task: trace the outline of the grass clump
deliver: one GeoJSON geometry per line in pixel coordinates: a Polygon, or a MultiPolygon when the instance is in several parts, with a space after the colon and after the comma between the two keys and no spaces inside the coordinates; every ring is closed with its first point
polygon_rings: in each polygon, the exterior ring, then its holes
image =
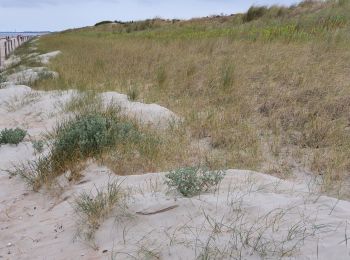
{"type": "Polygon", "coordinates": [[[29,186],[35,191],[39,190],[41,186],[45,183],[52,182],[50,174],[52,167],[49,157],[42,156],[37,159],[38,160],[26,162],[15,166],[13,170],[9,171],[8,172],[10,176],[18,176],[22,178],[26,183],[29,186]]]}
{"type": "MultiPolygon", "coordinates": [[[[143,130],[135,123],[121,116],[118,108],[111,106],[107,108],[83,109],[78,112],[70,119],[57,125],[55,130],[47,136],[52,140],[48,145],[48,153],[37,160],[17,167],[15,173],[23,177],[32,188],[37,191],[44,185],[50,186],[57,177],[67,172],[68,181],[77,180],[81,177],[80,171],[88,159],[94,159],[108,166],[113,170],[120,170],[113,168],[112,164],[120,166],[130,164],[130,160],[134,160],[137,158],[138,165],[131,165],[125,170],[126,174],[130,174],[157,160],[157,155],[158,147],[161,143],[156,135],[152,135],[145,130],[143,130]]],[[[41,144],[35,144],[36,147],[41,144]]]]}
{"type": "Polygon", "coordinates": [[[185,168],[181,168],[171,172],[166,175],[167,180],[165,182],[169,188],[174,188],[184,196],[187,197],[191,197],[210,190],[212,188],[217,186],[223,179],[225,174],[221,171],[209,171],[205,169],[198,167],[189,167],[185,168]]]}
{"type": "Polygon", "coordinates": [[[111,108],[104,111],[92,111],[77,115],[72,119],[57,126],[56,130],[53,134],[54,140],[52,144],[49,159],[51,166],[51,170],[57,175],[69,170],[72,171],[73,179],[79,177],[79,174],[75,173],[75,167],[79,162],[83,162],[89,158],[100,158],[104,152],[116,146],[118,142],[123,142],[128,139],[135,139],[140,138],[141,134],[132,123],[123,121],[119,115],[119,110],[111,108]]]}
{"type": "Polygon", "coordinates": [[[136,101],[140,94],[139,91],[138,87],[135,85],[133,85],[129,87],[127,92],[127,96],[130,101],[136,101]]]}
{"type": "Polygon", "coordinates": [[[27,133],[26,131],[20,128],[16,128],[14,129],[5,129],[0,132],[0,145],[3,144],[13,144],[17,145],[23,140],[27,133]]]}
{"type": "Polygon", "coordinates": [[[122,182],[117,181],[113,181],[108,183],[105,189],[100,189],[96,187],[94,192],[89,192],[91,193],[84,192],[77,197],[74,202],[75,210],[80,219],[80,227],[78,231],[79,236],[86,240],[91,241],[93,238],[95,233],[98,229],[102,221],[117,207],[124,211],[126,206],[125,200],[127,195],[121,187],[122,182]]]}
{"type": "Polygon", "coordinates": [[[265,15],[268,10],[269,9],[265,6],[253,6],[249,8],[248,12],[244,15],[243,20],[245,22],[249,22],[257,19],[265,15]]]}
{"type": "Polygon", "coordinates": [[[74,114],[84,113],[87,111],[92,111],[102,107],[102,101],[100,97],[93,91],[86,91],[82,92],[78,92],[71,97],[69,101],[65,103],[63,110],[68,113],[76,113],[74,114]]]}

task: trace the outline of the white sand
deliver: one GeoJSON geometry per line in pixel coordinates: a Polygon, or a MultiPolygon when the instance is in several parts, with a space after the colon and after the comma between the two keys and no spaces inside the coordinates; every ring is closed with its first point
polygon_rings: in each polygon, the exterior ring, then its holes
{"type": "Polygon", "coordinates": [[[43,67],[36,67],[32,68],[29,68],[12,74],[7,76],[7,82],[9,82],[13,84],[29,84],[34,82],[40,78],[42,76],[54,78],[58,78],[58,73],[56,72],[49,71],[47,68],[43,67]]]}
{"type": "Polygon", "coordinates": [[[116,103],[122,110],[126,114],[130,117],[132,117],[141,122],[145,124],[150,124],[155,125],[159,128],[164,128],[175,122],[181,119],[169,110],[159,105],[155,104],[146,104],[138,102],[133,102],[128,99],[127,95],[114,92],[106,92],[102,94],[103,101],[107,104],[111,103],[116,103]]]}
{"type": "Polygon", "coordinates": [[[21,62],[21,58],[17,56],[13,55],[11,57],[5,60],[4,59],[3,66],[0,68],[4,70],[12,66],[19,64],[21,62]]]}
{"type": "Polygon", "coordinates": [[[37,60],[38,60],[43,64],[48,64],[52,58],[54,58],[62,53],[60,52],[62,51],[54,51],[52,52],[40,55],[37,56],[37,60]]]}

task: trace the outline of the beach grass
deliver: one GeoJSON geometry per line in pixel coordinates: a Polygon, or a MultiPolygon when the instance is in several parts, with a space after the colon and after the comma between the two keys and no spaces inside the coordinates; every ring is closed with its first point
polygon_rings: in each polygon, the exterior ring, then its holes
{"type": "MultiPolygon", "coordinates": [[[[326,187],[349,176],[350,166],[350,117],[350,75],[349,70],[350,48],[347,44],[350,36],[350,1],[337,1],[315,2],[306,1],[291,7],[252,8],[248,13],[231,16],[210,17],[185,21],[155,19],[130,23],[111,23],[43,36],[38,42],[39,49],[44,52],[60,50],[64,53],[52,61],[49,67],[60,74],[59,79],[44,79],[34,84],[37,89],[78,89],[82,91],[101,91],[111,90],[128,94],[129,99],[150,103],[155,102],[172,110],[184,119],[181,128],[168,135],[168,140],[181,145],[163,146],[161,154],[168,154],[161,166],[165,169],[174,168],[174,160],[177,167],[203,163],[212,168],[241,168],[262,171],[284,177],[294,171],[306,171],[322,177],[326,187]],[[180,161],[192,153],[189,139],[209,147],[209,155],[203,153],[191,160],[180,161]]],[[[148,167],[149,171],[160,167],[148,167]]]]}

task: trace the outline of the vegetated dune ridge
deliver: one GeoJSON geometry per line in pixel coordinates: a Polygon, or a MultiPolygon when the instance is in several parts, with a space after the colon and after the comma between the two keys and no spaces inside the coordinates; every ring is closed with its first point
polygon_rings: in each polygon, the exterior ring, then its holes
{"type": "MultiPolygon", "coordinates": [[[[26,86],[13,84],[9,81],[0,91],[0,129],[19,126],[28,130],[28,135],[18,146],[1,145],[0,150],[0,258],[7,259],[112,259],[272,259],[280,258],[291,259],[349,259],[350,251],[347,245],[349,234],[347,224],[350,213],[350,203],[318,194],[318,186],[313,183],[293,183],[255,172],[239,170],[228,170],[224,179],[216,191],[201,194],[192,198],[185,198],[169,192],[164,184],[164,173],[157,173],[135,176],[119,177],[107,168],[96,164],[92,160],[82,173],[82,178],[76,182],[68,182],[64,176],[60,177],[59,184],[61,193],[58,197],[42,188],[37,194],[30,190],[18,176],[10,178],[7,171],[15,164],[37,158],[31,141],[40,139],[41,135],[53,129],[57,121],[63,120],[67,115],[61,107],[77,92],[73,91],[36,91],[26,86]],[[114,211],[98,229],[94,240],[87,242],[77,236],[81,224],[74,208],[74,200],[82,191],[93,192],[97,189],[102,190],[113,180],[118,180],[127,195],[124,200],[127,207],[116,207],[114,211]]],[[[130,102],[125,96],[115,93],[101,93],[106,103],[110,102],[107,97],[116,96],[115,102],[131,116],[141,119],[156,126],[162,125],[166,128],[166,122],[173,119],[176,115],[161,106],[130,102]]]]}
{"type": "MultiPolygon", "coordinates": [[[[59,72],[60,78],[56,80],[42,80],[32,87],[46,90],[78,88],[82,90],[113,91],[132,94],[134,99],[162,105],[173,111],[184,119],[183,129],[189,133],[192,139],[206,139],[206,143],[215,153],[207,157],[205,163],[212,169],[230,168],[249,169],[283,178],[292,178],[296,175],[305,173],[322,178],[324,191],[344,199],[350,198],[348,185],[350,176],[350,120],[350,70],[349,66],[350,54],[350,0],[331,0],[326,1],[304,1],[290,7],[274,6],[270,8],[253,7],[246,14],[200,18],[186,21],[155,19],[135,22],[106,24],[62,32],[42,37],[37,46],[43,53],[61,49],[62,54],[48,65],[50,69],[59,72]]],[[[189,147],[182,144],[171,147],[175,158],[180,157],[189,147]]],[[[173,138],[180,142],[184,138],[174,133],[173,138]]],[[[166,168],[172,168],[171,162],[165,160],[166,168]]],[[[179,161],[182,166],[188,164],[183,158],[179,161]]],[[[200,165],[201,159],[194,162],[200,165]]]]}

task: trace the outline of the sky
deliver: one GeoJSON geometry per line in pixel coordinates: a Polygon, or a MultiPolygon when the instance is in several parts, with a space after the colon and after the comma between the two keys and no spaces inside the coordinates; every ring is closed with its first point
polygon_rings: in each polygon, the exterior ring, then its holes
{"type": "Polygon", "coordinates": [[[104,20],[120,20],[124,21],[139,20],[156,17],[186,19],[217,14],[231,14],[245,11],[252,5],[290,5],[298,2],[298,0],[191,0],[0,0],[0,31],[58,31],[66,29],[93,25],[97,22],[104,20]]]}

